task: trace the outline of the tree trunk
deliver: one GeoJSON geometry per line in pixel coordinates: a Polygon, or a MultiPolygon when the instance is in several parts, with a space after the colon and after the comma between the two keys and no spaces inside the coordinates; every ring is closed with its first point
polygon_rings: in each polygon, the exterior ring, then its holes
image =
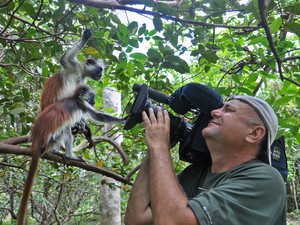
{"type": "MultiPolygon", "coordinates": [[[[121,225],[121,209],[120,204],[121,200],[120,193],[120,183],[113,179],[105,176],[101,176],[100,179],[100,209],[100,225],[121,225]]],[[[111,88],[103,88],[103,104],[104,108],[112,108],[119,116],[121,113],[121,96],[118,92],[111,88]]],[[[119,134],[115,134],[110,138],[116,138],[116,141],[119,145],[122,141],[123,137],[119,134]]],[[[106,124],[105,127],[106,131],[110,129],[112,125],[106,124]]],[[[111,154],[113,153],[108,153],[111,154]]]]}

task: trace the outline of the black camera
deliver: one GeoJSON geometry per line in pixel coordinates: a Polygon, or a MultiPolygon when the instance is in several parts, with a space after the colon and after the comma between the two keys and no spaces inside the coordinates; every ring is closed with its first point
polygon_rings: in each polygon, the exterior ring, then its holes
{"type": "Polygon", "coordinates": [[[202,136],[202,129],[206,127],[211,118],[210,112],[214,109],[222,107],[223,103],[222,97],[215,91],[207,86],[197,83],[188,83],[175,91],[172,95],[168,96],[161,92],[150,88],[146,84],[138,85],[140,84],[135,84],[132,89],[138,93],[135,99],[127,120],[124,126],[125,131],[131,129],[138,123],[142,123],[142,119],[141,115],[143,111],[148,112],[148,108],[153,108],[155,113],[157,106],[151,103],[151,99],[157,102],[169,105],[174,112],[181,115],[191,112],[194,116],[192,120],[188,121],[183,117],[175,116],[170,113],[170,138],[171,146],[175,146],[176,143],[180,142],[179,151],[179,155],[181,160],[192,163],[210,160],[210,155],[205,140],[202,136]]]}

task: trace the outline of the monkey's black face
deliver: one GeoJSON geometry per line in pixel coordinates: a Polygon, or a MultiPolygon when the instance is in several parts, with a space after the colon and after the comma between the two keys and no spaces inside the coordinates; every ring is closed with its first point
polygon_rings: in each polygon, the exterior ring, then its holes
{"type": "Polygon", "coordinates": [[[95,95],[94,95],[90,97],[87,102],[92,106],[96,105],[95,104],[95,97],[94,99],[95,95]]]}
{"type": "Polygon", "coordinates": [[[100,80],[100,77],[101,79],[103,72],[103,68],[101,64],[96,61],[92,59],[88,59],[86,62],[86,64],[88,67],[88,74],[89,72],[88,76],[94,80],[100,80]]]}
{"type": "Polygon", "coordinates": [[[100,80],[101,76],[102,78],[103,68],[98,66],[96,67],[91,71],[90,70],[91,76],[91,78],[94,80],[98,80],[96,81],[100,80]]]}
{"type": "Polygon", "coordinates": [[[79,94],[77,94],[78,97],[84,101],[88,102],[90,105],[94,106],[95,102],[95,93],[90,87],[85,85],[82,85],[77,88],[76,92],[79,92],[79,94]]]}

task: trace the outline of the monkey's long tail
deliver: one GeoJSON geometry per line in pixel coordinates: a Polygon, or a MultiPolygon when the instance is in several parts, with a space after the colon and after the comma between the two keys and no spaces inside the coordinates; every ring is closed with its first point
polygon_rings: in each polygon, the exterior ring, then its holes
{"type": "Polygon", "coordinates": [[[40,158],[39,150],[34,150],[32,149],[33,154],[28,172],[27,180],[25,184],[22,197],[19,208],[17,221],[18,221],[17,225],[25,225],[26,219],[26,212],[28,207],[28,203],[29,201],[32,188],[35,176],[37,172],[39,164],[40,158]]]}

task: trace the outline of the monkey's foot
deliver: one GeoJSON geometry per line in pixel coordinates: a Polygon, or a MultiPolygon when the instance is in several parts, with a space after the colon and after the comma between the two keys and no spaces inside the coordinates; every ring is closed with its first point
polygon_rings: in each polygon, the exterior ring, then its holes
{"type": "Polygon", "coordinates": [[[74,155],[74,154],[70,155],[65,155],[64,154],[65,158],[78,161],[85,162],[85,161],[82,157],[74,155]]]}
{"type": "Polygon", "coordinates": [[[58,151],[56,151],[52,150],[51,153],[54,154],[55,154],[63,158],[64,160],[66,158],[65,154],[58,151]]]}

